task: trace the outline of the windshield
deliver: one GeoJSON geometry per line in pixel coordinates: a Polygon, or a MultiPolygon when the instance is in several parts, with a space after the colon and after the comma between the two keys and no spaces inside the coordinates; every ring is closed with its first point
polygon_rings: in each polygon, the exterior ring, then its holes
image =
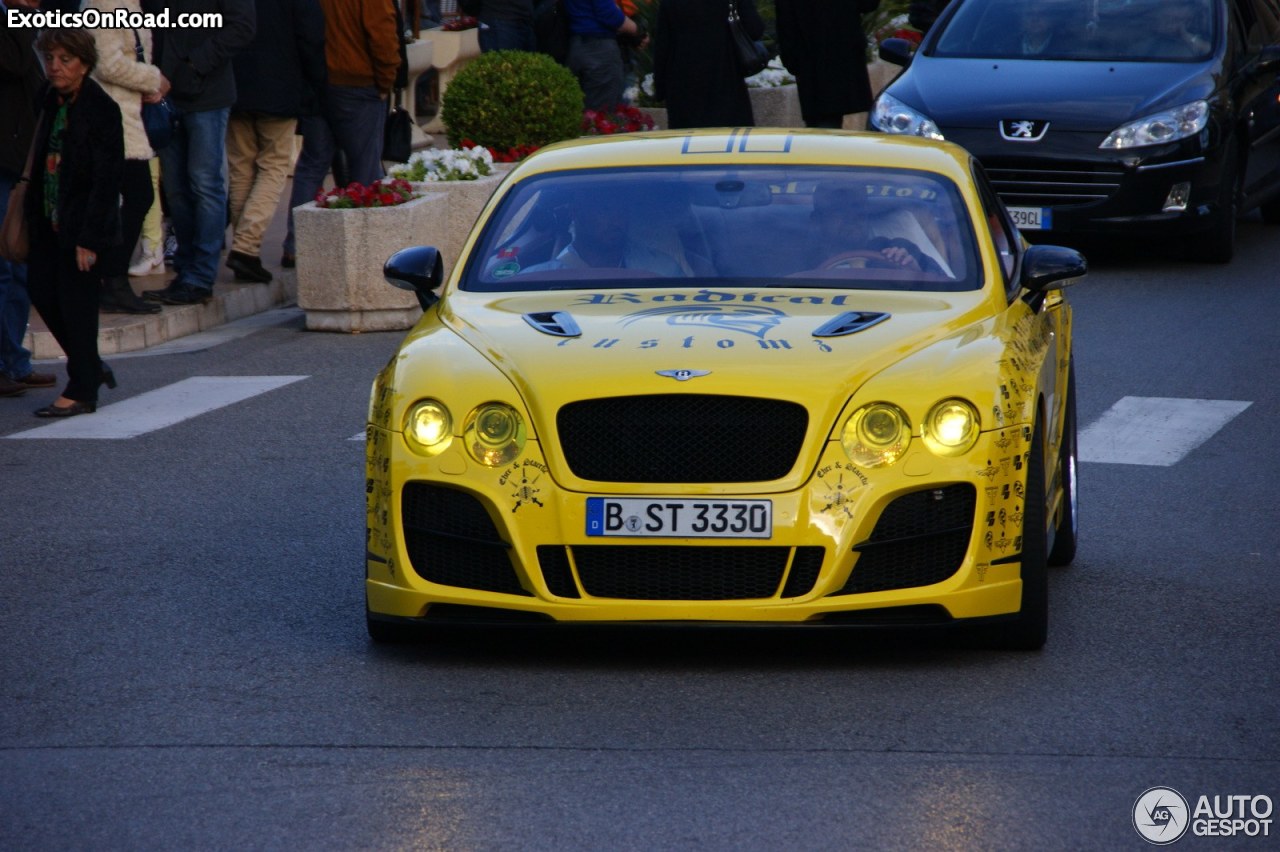
{"type": "Polygon", "coordinates": [[[973,234],[958,188],[939,174],[906,170],[818,167],[624,168],[547,174],[527,179],[510,190],[488,222],[463,274],[462,289],[489,292],[604,287],[670,287],[675,279],[685,279],[689,286],[816,286],[836,288],[955,291],[980,288],[973,234]]]}
{"type": "Polygon", "coordinates": [[[1211,57],[1216,40],[1218,0],[971,0],[958,8],[937,41],[930,55],[969,58],[1011,58],[1034,60],[1158,61],[1202,61],[1211,57]]]}

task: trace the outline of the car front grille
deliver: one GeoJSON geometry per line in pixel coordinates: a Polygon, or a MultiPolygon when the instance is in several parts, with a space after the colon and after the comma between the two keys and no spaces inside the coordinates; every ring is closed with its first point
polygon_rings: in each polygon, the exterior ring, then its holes
{"type": "MultiPolygon", "coordinates": [[[[804,547],[794,548],[773,546],[743,546],[591,545],[571,547],[572,554],[583,589],[591,597],[631,600],[735,600],[769,598],[777,595],[790,559],[793,568],[783,593],[785,597],[801,596],[811,590],[821,567],[824,551],[821,547],[804,547]]],[[[543,553],[540,547],[539,556],[545,576],[554,576],[561,570],[559,557],[543,553]]]]}
{"type": "Polygon", "coordinates": [[[565,405],[557,416],[559,439],[567,464],[576,476],[591,481],[645,483],[675,482],[704,483],[773,481],[785,476],[794,466],[809,422],[806,409],[797,403],[751,397],[687,394],[663,394],[586,400],[565,405]]]}
{"type": "Polygon", "coordinates": [[[941,488],[918,491],[897,498],[886,507],[869,539],[853,548],[859,555],[845,585],[833,594],[842,595],[918,587],[941,582],[954,575],[961,566],[972,535],[977,491],[970,484],[958,484],[941,488]]]}
{"type": "Polygon", "coordinates": [[[521,585],[509,555],[510,545],[503,539],[484,505],[474,496],[465,492],[424,483],[411,482],[405,485],[402,494],[402,519],[406,546],[414,572],[427,581],[453,587],[520,595],[531,595],[521,585]]]}
{"type": "Polygon", "coordinates": [[[1059,207],[1091,204],[1106,201],[1118,192],[1124,175],[1122,170],[1111,164],[1093,164],[1082,162],[1046,162],[988,159],[982,163],[991,182],[1004,203],[1011,206],[1050,206],[1059,207]]]}

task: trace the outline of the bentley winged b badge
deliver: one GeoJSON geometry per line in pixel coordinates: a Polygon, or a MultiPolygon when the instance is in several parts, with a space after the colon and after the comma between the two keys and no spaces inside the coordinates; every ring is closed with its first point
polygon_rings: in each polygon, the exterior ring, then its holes
{"type": "Polygon", "coordinates": [[[673,378],[682,382],[694,378],[709,375],[711,371],[703,370],[675,369],[677,370],[659,370],[655,373],[661,376],[673,378]]]}

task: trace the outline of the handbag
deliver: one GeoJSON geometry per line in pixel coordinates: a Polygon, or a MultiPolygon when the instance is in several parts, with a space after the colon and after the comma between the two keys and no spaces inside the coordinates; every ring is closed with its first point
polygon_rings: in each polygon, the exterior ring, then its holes
{"type": "Polygon", "coordinates": [[[759,73],[766,68],[771,58],[768,50],[763,41],[751,38],[744,29],[738,12],[736,0],[730,0],[729,7],[728,25],[738,69],[743,77],[749,77],[759,73]]]}
{"type": "MultiPolygon", "coordinates": [[[[179,116],[177,109],[166,98],[156,103],[142,103],[141,119],[150,147],[157,152],[165,147],[171,142],[177,127],[179,116]]],[[[134,28],[135,54],[138,62],[146,63],[145,54],[137,30],[134,28]]]]}
{"type": "Polygon", "coordinates": [[[396,89],[393,103],[385,121],[382,154],[383,161],[407,163],[412,153],[412,130],[413,120],[411,114],[400,104],[402,90],[396,89]]]}
{"type": "MultiPolygon", "coordinates": [[[[3,221],[0,225],[0,256],[11,263],[25,263],[29,253],[29,227],[25,212],[25,198],[30,179],[37,140],[33,137],[25,168],[21,177],[12,188],[9,195],[3,221]]],[[[38,119],[36,125],[38,134],[40,123],[38,119]]]]}

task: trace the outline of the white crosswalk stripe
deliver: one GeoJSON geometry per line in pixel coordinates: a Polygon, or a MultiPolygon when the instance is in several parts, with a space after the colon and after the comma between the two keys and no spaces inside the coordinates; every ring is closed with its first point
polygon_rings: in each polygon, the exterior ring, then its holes
{"type": "Polygon", "coordinates": [[[1112,406],[1101,418],[1088,426],[1079,435],[1079,460],[1086,462],[1159,466],[1172,466],[1209,439],[1253,403],[1244,401],[1125,397],[1112,406]]]}
{"type": "Polygon", "coordinates": [[[239,376],[217,377],[200,376],[191,378],[102,407],[93,415],[58,420],[33,429],[6,436],[11,439],[127,439],[158,430],[307,378],[307,376],[239,376]]]}

